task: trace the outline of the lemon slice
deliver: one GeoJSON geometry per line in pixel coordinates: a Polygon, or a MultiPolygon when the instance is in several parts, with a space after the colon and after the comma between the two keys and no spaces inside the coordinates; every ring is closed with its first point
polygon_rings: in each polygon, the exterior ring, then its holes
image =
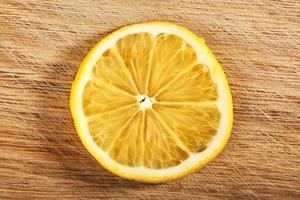
{"type": "Polygon", "coordinates": [[[99,163],[112,172],[124,178],[142,182],[157,183],[172,181],[189,174],[202,167],[219,154],[225,145],[230,135],[233,120],[232,101],[230,90],[223,71],[221,67],[202,39],[183,27],[171,23],[161,22],[148,22],[126,26],[110,34],[98,43],[88,54],[81,65],[71,89],[70,106],[76,129],[83,144],[99,163]]]}

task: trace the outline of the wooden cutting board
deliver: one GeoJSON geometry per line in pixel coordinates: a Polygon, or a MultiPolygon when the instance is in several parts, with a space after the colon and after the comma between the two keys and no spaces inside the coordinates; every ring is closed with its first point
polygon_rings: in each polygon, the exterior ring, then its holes
{"type": "Polygon", "coordinates": [[[252,1],[248,0],[228,1],[203,1],[179,0],[158,1],[74,0],[70,1],[60,0],[50,1],[26,0],[0,0],[0,199],[97,199],[101,198],[124,199],[300,199],[300,2],[296,0],[284,1],[252,1]],[[90,48],[104,36],[119,27],[127,24],[151,20],[165,20],[174,22],[185,26],[204,38],[222,65],[230,83],[234,101],[234,126],[231,138],[224,151],[214,160],[201,170],[181,180],[167,184],[151,185],[132,182],[120,179],[105,170],[89,155],[80,142],[73,126],[68,103],[70,87],[80,63],[90,48]]]}

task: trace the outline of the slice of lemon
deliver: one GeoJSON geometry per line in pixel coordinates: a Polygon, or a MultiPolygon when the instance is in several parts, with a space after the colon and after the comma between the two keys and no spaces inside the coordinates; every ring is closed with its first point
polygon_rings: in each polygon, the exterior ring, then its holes
{"type": "Polygon", "coordinates": [[[223,71],[221,67],[202,39],[183,27],[171,23],[161,22],[147,22],[123,27],[104,38],[91,50],[82,63],[72,86],[70,101],[70,106],[76,129],[83,144],[99,163],[112,172],[127,179],[152,183],[168,182],[187,175],[206,164],[220,153],[228,140],[232,127],[233,117],[231,93],[223,71]]]}

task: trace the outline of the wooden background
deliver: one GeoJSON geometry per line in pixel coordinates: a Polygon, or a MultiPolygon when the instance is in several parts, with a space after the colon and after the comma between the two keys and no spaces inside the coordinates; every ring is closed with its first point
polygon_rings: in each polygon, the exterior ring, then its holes
{"type": "Polygon", "coordinates": [[[45,1],[35,0],[0,0],[0,199],[97,199],[101,198],[122,199],[294,199],[300,199],[300,1],[295,0],[283,1],[257,1],[249,0],[227,1],[203,1],[179,0],[158,1],[74,0],[70,1],[62,0],[45,1]],[[222,65],[228,77],[234,100],[234,127],[230,141],[219,157],[197,172],[181,180],[167,184],[153,185],[142,184],[123,180],[111,174],[98,165],[81,144],[75,132],[71,118],[68,101],[71,84],[80,63],[90,48],[105,35],[123,25],[150,20],[169,20],[185,26],[204,38],[222,65]]]}

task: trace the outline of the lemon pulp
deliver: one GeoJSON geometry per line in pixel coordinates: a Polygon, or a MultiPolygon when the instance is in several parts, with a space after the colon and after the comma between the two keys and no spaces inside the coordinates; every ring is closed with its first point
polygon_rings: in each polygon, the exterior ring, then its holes
{"type": "Polygon", "coordinates": [[[121,164],[134,167],[143,167],[159,169],[175,166],[187,159],[190,155],[204,150],[216,132],[219,125],[220,115],[216,104],[217,96],[217,87],[211,80],[209,70],[198,62],[195,52],[192,47],[180,38],[169,34],[160,34],[156,37],[149,33],[139,33],[126,36],[118,41],[115,46],[105,51],[94,67],[91,79],[85,87],[83,95],[83,107],[85,115],[88,119],[89,131],[97,145],[103,150],[108,153],[111,158],[121,164]]]}

